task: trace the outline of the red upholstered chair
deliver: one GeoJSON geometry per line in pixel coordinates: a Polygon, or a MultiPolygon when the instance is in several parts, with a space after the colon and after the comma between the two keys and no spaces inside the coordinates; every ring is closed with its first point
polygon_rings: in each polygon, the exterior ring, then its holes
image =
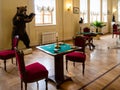
{"type": "Polygon", "coordinates": [[[13,38],[12,43],[12,49],[6,50],[4,50],[0,51],[0,59],[4,61],[4,70],[7,71],[6,68],[6,60],[11,59],[12,59],[12,63],[13,63],[13,59],[15,56],[14,46],[15,47],[19,46],[18,45],[19,37],[17,36],[13,38]]]}
{"type": "Polygon", "coordinates": [[[113,24],[113,29],[112,34],[112,38],[113,38],[115,33],[116,37],[117,37],[118,34],[120,39],[120,29],[118,29],[118,25],[117,24],[113,24]]]}
{"type": "Polygon", "coordinates": [[[75,66],[75,62],[79,62],[82,63],[83,71],[82,72],[84,76],[85,62],[86,58],[85,49],[85,38],[81,36],[78,36],[74,38],[74,45],[81,47],[81,50],[79,51],[69,52],[71,53],[66,54],[66,69],[68,72],[68,61],[72,61],[74,66],[75,66]]]}
{"type": "Polygon", "coordinates": [[[93,43],[93,35],[94,37],[93,33],[90,33],[90,28],[86,27],[83,29],[83,30],[85,38],[86,38],[86,47],[88,45],[90,50],[92,50],[92,47],[94,50],[95,46],[93,43]]]}
{"type": "Polygon", "coordinates": [[[86,41],[85,37],[81,36],[77,36],[73,37],[73,42],[74,46],[76,46],[81,47],[80,51],[85,52],[85,49],[86,41]]]}
{"type": "Polygon", "coordinates": [[[44,79],[45,79],[46,83],[46,90],[49,88],[47,88],[48,74],[48,70],[41,64],[37,62],[33,63],[29,65],[25,66],[24,58],[24,54],[22,50],[15,49],[16,60],[17,60],[19,72],[21,80],[21,90],[23,90],[23,81],[25,84],[25,90],[27,90],[27,83],[37,82],[37,88],[38,86],[38,81],[44,79]]]}
{"type": "MultiPolygon", "coordinates": [[[[88,27],[84,27],[83,30],[83,32],[89,33],[90,32],[90,28],[88,27]]],[[[83,36],[89,36],[87,34],[83,36]]]]}

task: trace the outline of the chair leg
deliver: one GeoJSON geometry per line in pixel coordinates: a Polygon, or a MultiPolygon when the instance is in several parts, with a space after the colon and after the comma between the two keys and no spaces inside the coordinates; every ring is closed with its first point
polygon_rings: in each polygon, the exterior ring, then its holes
{"type": "Polygon", "coordinates": [[[89,49],[92,50],[91,47],[90,43],[89,45],[89,49]]]}
{"type": "Polygon", "coordinates": [[[83,77],[84,75],[85,63],[84,62],[82,64],[83,68],[82,75],[83,73],[83,77]]]}
{"type": "Polygon", "coordinates": [[[4,70],[7,71],[6,68],[6,60],[4,60],[4,70]]]}
{"type": "Polygon", "coordinates": [[[45,79],[46,86],[46,90],[48,90],[48,78],[45,79]]]}
{"type": "Polygon", "coordinates": [[[39,90],[39,84],[37,80],[36,84],[37,82],[37,90],[39,90]]]}
{"type": "Polygon", "coordinates": [[[75,67],[75,62],[73,62],[73,66],[75,67]]]}
{"type": "Polygon", "coordinates": [[[13,65],[13,58],[11,58],[11,61],[13,65]]]}
{"type": "Polygon", "coordinates": [[[68,72],[68,60],[66,58],[66,69],[68,72]]]}
{"type": "Polygon", "coordinates": [[[25,83],[25,90],[27,90],[27,83],[25,83]]]}
{"type": "Polygon", "coordinates": [[[23,81],[21,79],[21,90],[23,90],[23,81]]]}
{"type": "Polygon", "coordinates": [[[92,43],[91,39],[88,40],[89,44],[89,49],[92,50],[91,45],[92,47],[92,43]]]}
{"type": "Polygon", "coordinates": [[[16,61],[16,67],[17,65],[17,59],[16,61]]]}

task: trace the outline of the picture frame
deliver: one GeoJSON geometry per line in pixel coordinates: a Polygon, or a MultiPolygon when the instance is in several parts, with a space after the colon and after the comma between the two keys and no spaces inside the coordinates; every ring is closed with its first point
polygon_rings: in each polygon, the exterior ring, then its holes
{"type": "Polygon", "coordinates": [[[79,8],[77,7],[73,7],[73,13],[75,14],[79,14],[79,8]]]}

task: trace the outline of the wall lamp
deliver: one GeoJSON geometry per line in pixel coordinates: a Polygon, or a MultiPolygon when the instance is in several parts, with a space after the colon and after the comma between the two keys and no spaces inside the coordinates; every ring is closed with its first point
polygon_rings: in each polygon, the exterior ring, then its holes
{"type": "Polygon", "coordinates": [[[70,11],[71,10],[71,6],[73,6],[69,3],[66,4],[67,11],[70,11]]]}
{"type": "Polygon", "coordinates": [[[115,8],[113,8],[113,14],[118,10],[115,8]]]}

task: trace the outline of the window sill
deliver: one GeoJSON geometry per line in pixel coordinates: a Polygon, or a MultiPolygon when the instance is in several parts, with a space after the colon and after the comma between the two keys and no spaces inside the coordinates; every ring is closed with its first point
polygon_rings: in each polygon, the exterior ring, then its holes
{"type": "Polygon", "coordinates": [[[35,24],[35,26],[55,26],[57,24],[35,24]]]}

